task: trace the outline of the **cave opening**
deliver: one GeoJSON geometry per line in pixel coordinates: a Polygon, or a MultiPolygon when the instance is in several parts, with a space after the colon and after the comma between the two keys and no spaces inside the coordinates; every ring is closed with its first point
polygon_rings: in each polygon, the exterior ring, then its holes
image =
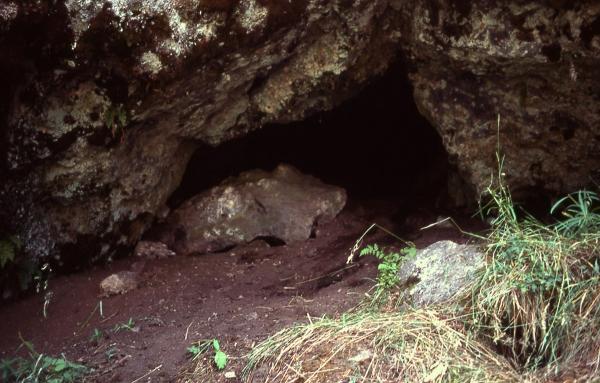
{"type": "Polygon", "coordinates": [[[447,197],[447,177],[451,166],[439,135],[434,128],[418,111],[412,95],[412,88],[403,65],[398,64],[373,81],[353,97],[332,110],[315,114],[304,120],[287,124],[272,124],[215,148],[207,146],[200,147],[190,161],[180,186],[173,194],[168,202],[170,208],[175,208],[189,198],[217,184],[228,177],[235,176],[244,171],[259,168],[272,171],[280,162],[290,164],[304,173],[312,175],[327,183],[346,188],[350,204],[387,202],[394,205],[394,209],[406,212],[418,208],[441,211],[449,207],[447,197]]]}

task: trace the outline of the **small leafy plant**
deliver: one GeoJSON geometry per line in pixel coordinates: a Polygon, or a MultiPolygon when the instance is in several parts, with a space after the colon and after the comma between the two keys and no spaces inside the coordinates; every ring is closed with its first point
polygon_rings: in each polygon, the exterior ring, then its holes
{"type": "Polygon", "coordinates": [[[187,348],[187,352],[192,356],[192,360],[196,360],[202,355],[209,351],[212,348],[214,355],[213,359],[214,363],[218,370],[222,370],[226,367],[228,359],[227,355],[221,350],[219,342],[216,338],[211,340],[205,340],[196,342],[187,348]]]}
{"type": "Polygon", "coordinates": [[[127,111],[121,103],[117,105],[113,105],[106,110],[104,117],[104,121],[106,125],[111,132],[113,139],[120,135],[120,141],[123,142],[125,135],[125,128],[127,124],[127,111]]]}
{"type": "Polygon", "coordinates": [[[90,341],[93,343],[97,343],[102,339],[103,335],[102,331],[97,328],[96,327],[93,331],[91,336],[90,337],[90,341]]]}
{"type": "Polygon", "coordinates": [[[359,254],[360,256],[371,255],[375,256],[380,262],[378,266],[378,270],[377,285],[379,289],[387,290],[397,285],[399,281],[398,275],[398,271],[403,260],[409,258],[413,258],[416,254],[416,249],[412,246],[401,249],[399,253],[383,251],[377,244],[373,244],[367,246],[361,250],[359,254]]]}
{"type": "Polygon", "coordinates": [[[5,238],[0,238],[0,269],[3,269],[7,264],[15,261],[16,253],[20,250],[22,245],[20,241],[17,237],[13,236],[9,236],[5,238]]]}
{"type": "Polygon", "coordinates": [[[390,303],[390,294],[393,288],[397,286],[399,282],[398,272],[402,263],[408,258],[413,258],[416,254],[416,248],[410,244],[398,252],[386,252],[376,244],[367,245],[367,246],[360,251],[359,256],[373,255],[379,260],[377,282],[374,288],[374,292],[367,302],[365,302],[367,307],[375,308],[379,308],[384,305],[390,303]]]}
{"type": "Polygon", "coordinates": [[[114,327],[113,331],[115,332],[124,331],[122,330],[135,332],[136,331],[135,327],[135,323],[133,319],[129,318],[128,322],[118,324],[114,327]]]}
{"type": "Polygon", "coordinates": [[[4,359],[0,360],[0,380],[4,382],[41,383],[61,383],[80,382],[88,370],[86,366],[69,361],[63,354],[61,358],[56,358],[36,352],[31,342],[23,341],[23,345],[29,350],[29,358],[17,357],[10,359],[4,359]]]}

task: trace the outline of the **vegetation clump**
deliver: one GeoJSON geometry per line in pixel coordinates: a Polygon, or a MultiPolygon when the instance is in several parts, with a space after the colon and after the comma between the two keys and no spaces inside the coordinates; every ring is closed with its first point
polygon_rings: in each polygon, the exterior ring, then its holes
{"type": "Polygon", "coordinates": [[[197,382],[199,376],[203,379],[202,381],[212,374],[215,368],[218,372],[224,370],[228,362],[228,355],[221,349],[220,342],[216,339],[207,339],[205,340],[197,341],[187,348],[187,352],[190,356],[195,365],[192,371],[183,373],[182,382],[197,382]],[[206,354],[212,354],[212,358],[206,358],[206,354]]]}
{"type": "Polygon", "coordinates": [[[323,318],[307,324],[302,324],[279,332],[254,348],[248,357],[248,363],[243,374],[245,381],[268,382],[296,382],[300,381],[323,382],[501,382],[514,382],[519,380],[519,375],[507,360],[484,344],[471,337],[461,326],[459,318],[449,317],[437,308],[411,309],[401,312],[382,313],[363,311],[346,315],[339,319],[323,318]]]}
{"type": "Polygon", "coordinates": [[[57,358],[46,355],[36,352],[32,344],[23,340],[22,345],[26,347],[29,354],[29,358],[18,357],[0,360],[0,380],[4,382],[35,383],[62,383],[81,382],[84,377],[89,371],[87,367],[70,361],[64,356],[57,358]]]}
{"type": "Polygon", "coordinates": [[[572,364],[582,357],[590,359],[585,361],[594,371],[598,370],[600,359],[597,337],[600,324],[600,217],[597,194],[589,191],[579,191],[560,200],[552,207],[551,212],[560,212],[565,219],[553,224],[545,224],[530,215],[518,211],[503,180],[502,166],[498,166],[500,170],[495,184],[487,189],[492,201],[484,210],[494,217],[487,243],[487,267],[483,270],[468,299],[472,323],[477,332],[490,338],[496,345],[529,370],[545,366],[558,372],[560,364],[572,364]]]}
{"type": "Polygon", "coordinates": [[[368,302],[370,306],[380,306],[388,300],[390,291],[394,289],[399,282],[399,277],[398,273],[403,262],[416,256],[416,249],[413,245],[402,248],[399,252],[386,252],[376,244],[372,244],[364,247],[359,254],[360,256],[373,255],[379,260],[377,281],[374,294],[368,302]]]}

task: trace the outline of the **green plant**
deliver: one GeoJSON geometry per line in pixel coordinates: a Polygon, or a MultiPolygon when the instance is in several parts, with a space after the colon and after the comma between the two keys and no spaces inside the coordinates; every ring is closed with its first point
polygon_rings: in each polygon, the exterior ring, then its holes
{"type": "Polygon", "coordinates": [[[551,209],[551,214],[560,211],[564,219],[556,224],[557,229],[562,235],[570,236],[597,232],[600,231],[600,199],[595,192],[583,190],[570,194],[556,202],[551,209]]]}
{"type": "Polygon", "coordinates": [[[15,236],[8,236],[0,239],[0,269],[4,268],[8,263],[14,263],[17,252],[21,249],[22,245],[20,240],[15,236]]]}
{"type": "Polygon", "coordinates": [[[413,246],[403,248],[398,252],[386,252],[376,244],[367,245],[367,246],[360,251],[359,256],[373,255],[379,260],[378,269],[377,283],[375,287],[375,292],[370,302],[373,305],[377,306],[385,301],[389,291],[398,284],[399,280],[398,273],[400,267],[403,261],[415,257],[417,249],[413,246]]]}
{"type": "Polygon", "coordinates": [[[104,121],[107,127],[110,129],[112,137],[116,138],[119,134],[121,142],[124,140],[125,128],[127,124],[127,111],[121,103],[116,105],[111,105],[106,111],[104,117],[104,121]]]}
{"type": "Polygon", "coordinates": [[[124,323],[116,324],[112,331],[116,332],[123,331],[123,330],[135,332],[136,330],[135,323],[133,319],[131,318],[130,317],[128,321],[124,323]]]}
{"type": "Polygon", "coordinates": [[[213,357],[213,361],[218,370],[222,370],[226,367],[228,359],[227,355],[221,350],[219,342],[216,338],[211,340],[204,340],[196,342],[187,348],[187,352],[191,355],[193,360],[197,359],[202,355],[207,352],[212,348],[214,353],[213,357]]]}
{"type": "Polygon", "coordinates": [[[567,219],[552,225],[545,225],[527,213],[515,207],[511,194],[506,184],[503,169],[503,158],[497,151],[498,171],[486,191],[490,202],[481,209],[483,213],[492,217],[492,229],[487,242],[487,267],[483,270],[468,299],[473,325],[478,334],[489,336],[496,345],[505,350],[528,369],[535,369],[541,366],[557,369],[560,364],[589,356],[592,366],[599,367],[600,353],[595,342],[600,329],[600,233],[598,229],[599,216],[592,206],[598,200],[594,193],[578,192],[560,200],[551,208],[553,212],[566,205],[563,214],[567,219]],[[590,356],[585,350],[590,348],[597,351],[590,356]]]}
{"type": "Polygon", "coordinates": [[[90,341],[94,343],[98,343],[102,338],[104,334],[103,335],[102,331],[96,328],[93,331],[91,336],[90,337],[90,341]]]}
{"type": "Polygon", "coordinates": [[[64,355],[60,358],[56,358],[43,354],[37,353],[31,343],[23,340],[23,344],[28,350],[29,354],[29,358],[16,357],[11,359],[4,359],[0,360],[0,372],[1,380],[5,382],[15,381],[21,383],[59,383],[80,382],[82,378],[88,371],[87,367],[76,363],[70,362],[64,355]]]}
{"type": "Polygon", "coordinates": [[[118,355],[119,351],[117,348],[113,347],[111,347],[105,351],[105,355],[107,359],[108,363],[109,362],[118,355]]]}

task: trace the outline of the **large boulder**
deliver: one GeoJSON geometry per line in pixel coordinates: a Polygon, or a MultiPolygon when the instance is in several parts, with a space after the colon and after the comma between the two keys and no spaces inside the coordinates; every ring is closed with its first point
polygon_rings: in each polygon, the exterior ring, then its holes
{"type": "Polygon", "coordinates": [[[415,100],[419,109],[439,131],[451,160],[457,163],[462,175],[481,193],[489,183],[491,172],[497,168],[496,153],[499,141],[502,154],[506,156],[504,167],[507,179],[516,195],[524,195],[541,190],[554,194],[573,191],[600,179],[600,3],[596,1],[481,1],[425,0],[396,2],[405,22],[400,46],[411,66],[410,80],[413,84],[415,100]],[[497,115],[501,118],[498,136],[497,115]]]}
{"type": "Polygon", "coordinates": [[[172,212],[167,220],[168,230],[165,237],[168,244],[180,254],[203,253],[221,250],[231,246],[246,243],[260,237],[275,238],[287,243],[309,239],[317,224],[333,219],[342,209],[346,202],[346,194],[343,189],[325,184],[313,177],[301,173],[290,165],[279,165],[272,173],[260,170],[248,171],[188,200],[180,207],[172,212]]]}

